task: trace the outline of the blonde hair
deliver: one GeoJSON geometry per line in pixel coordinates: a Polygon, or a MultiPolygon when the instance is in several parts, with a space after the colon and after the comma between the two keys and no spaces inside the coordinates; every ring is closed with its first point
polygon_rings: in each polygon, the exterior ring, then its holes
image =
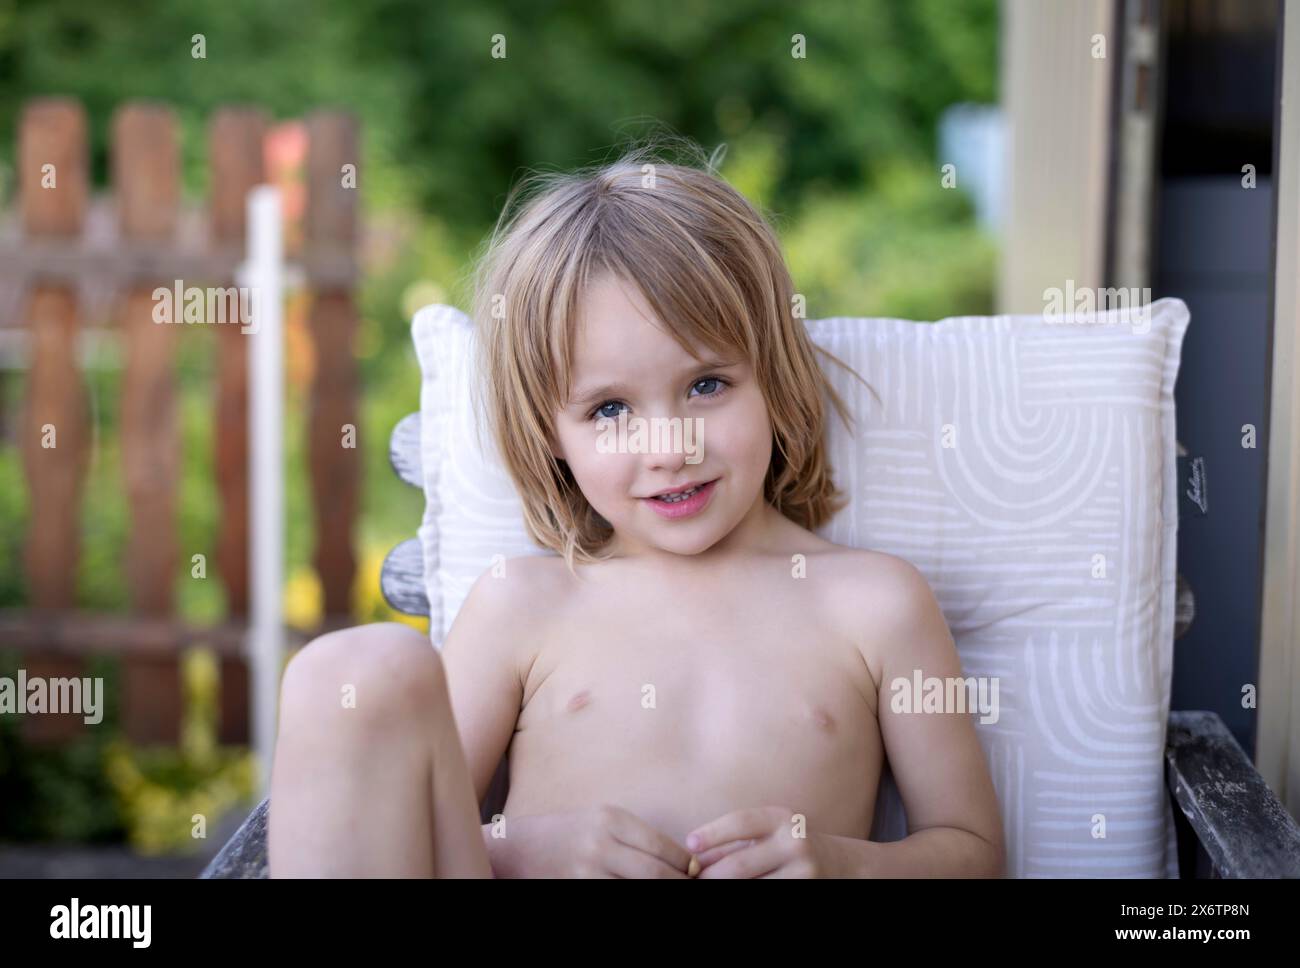
{"type": "Polygon", "coordinates": [[[678,142],[694,164],[667,163],[654,143],[630,149],[615,162],[570,173],[532,172],[511,191],[475,272],[473,315],[478,332],[480,384],[487,392],[486,421],[522,500],[526,529],[538,544],[563,555],[571,571],[575,561],[595,562],[613,530],[585,499],[566,462],[552,455],[556,415],[567,401],[571,386],[573,344],[580,299],[589,284],[608,274],[634,284],[677,342],[692,355],[700,343],[728,358],[740,354],[750,364],[766,402],[773,430],[773,455],[764,484],[765,499],[789,519],[808,529],[816,529],[844,505],[827,461],[824,396],[828,396],[847,425],[851,415],[814,358],[814,350],[857,373],[813,343],[793,313],[794,287],[774,232],[757,210],[715,172],[719,151],[706,160],[697,146],[678,142]]]}

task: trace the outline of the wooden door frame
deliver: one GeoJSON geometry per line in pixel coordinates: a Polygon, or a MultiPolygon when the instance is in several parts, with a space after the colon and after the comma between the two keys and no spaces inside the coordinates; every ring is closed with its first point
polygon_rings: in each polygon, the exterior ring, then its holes
{"type": "Polygon", "coordinates": [[[1272,344],[1272,374],[1264,548],[1256,761],[1258,770],[1293,815],[1300,818],[1300,622],[1300,463],[1300,281],[1296,280],[1300,270],[1300,2],[1280,3],[1280,76],[1275,173],[1276,195],[1275,278],[1272,344]]]}

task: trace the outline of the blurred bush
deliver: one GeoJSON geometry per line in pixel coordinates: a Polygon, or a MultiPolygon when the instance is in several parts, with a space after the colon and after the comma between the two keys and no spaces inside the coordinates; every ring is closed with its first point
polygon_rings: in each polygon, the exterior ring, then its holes
{"type": "MultiPolygon", "coordinates": [[[[102,721],[73,740],[55,747],[26,743],[20,736],[21,715],[0,717],[0,838],[10,841],[70,841],[91,843],[128,842],[142,853],[197,852],[209,847],[199,835],[216,826],[227,811],[249,805],[256,788],[256,761],[246,748],[220,748],[216,742],[219,684],[215,653],[201,648],[186,650],[181,666],[186,711],[179,746],[139,747],[125,741],[120,729],[119,693],[120,663],[108,657],[89,658],[85,675],[104,677],[105,714],[102,721]]],[[[0,674],[13,678],[20,662],[10,651],[0,656],[0,674]]]]}
{"type": "Polygon", "coordinates": [[[956,189],[941,188],[938,166],[922,162],[898,164],[883,172],[870,188],[857,192],[813,193],[783,239],[797,290],[807,297],[809,317],[844,316],[885,316],[928,321],[951,315],[983,315],[993,313],[997,250],[994,240],[976,226],[970,201],[956,189]]]}
{"type": "MultiPolygon", "coordinates": [[[[71,742],[53,748],[25,743],[20,734],[23,714],[0,716],[0,840],[37,841],[49,840],[100,843],[119,841],[126,835],[126,824],[119,810],[104,766],[107,749],[117,731],[118,662],[108,657],[94,657],[88,660],[86,675],[103,677],[105,706],[103,721],[71,742]]],[[[0,676],[14,679],[21,662],[13,651],[0,651],[0,676]]]]}

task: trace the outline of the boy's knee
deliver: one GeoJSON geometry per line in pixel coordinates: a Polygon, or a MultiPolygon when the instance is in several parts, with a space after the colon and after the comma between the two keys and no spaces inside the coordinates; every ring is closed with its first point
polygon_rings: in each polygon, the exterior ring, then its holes
{"type": "Polygon", "coordinates": [[[308,714],[340,709],[355,713],[359,723],[374,726],[390,722],[396,717],[406,720],[412,713],[428,709],[446,689],[441,657],[428,638],[408,626],[395,623],[380,623],[335,631],[316,638],[294,655],[286,668],[282,685],[282,704],[287,712],[293,708],[308,714]]]}

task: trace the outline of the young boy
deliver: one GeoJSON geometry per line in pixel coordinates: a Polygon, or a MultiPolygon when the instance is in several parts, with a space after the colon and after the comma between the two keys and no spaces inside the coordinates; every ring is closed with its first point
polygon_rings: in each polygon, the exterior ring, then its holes
{"type": "Polygon", "coordinates": [[[813,533],[834,512],[837,495],[824,457],[825,396],[841,408],[791,307],[794,289],[771,230],[747,201],[708,170],[652,163],[635,154],[590,175],[558,178],[495,237],[481,268],[477,309],[490,428],[522,500],[529,533],[556,556],[513,558],[476,581],[440,652],[401,626],[377,626],[326,635],[295,656],[286,673],[272,787],[270,856],[272,874],[394,874],[456,876],[1002,876],[1004,860],[999,808],[972,721],[964,712],[894,712],[891,682],[963,675],[951,635],[924,577],[901,558],[832,544],[813,533]],[[910,836],[893,844],[867,841],[886,755],[906,808],[910,836]],[[510,752],[509,795],[499,822],[479,830],[477,807],[506,749],[510,752]],[[342,708],[338,696],[351,684],[356,708],[342,708]]]}

